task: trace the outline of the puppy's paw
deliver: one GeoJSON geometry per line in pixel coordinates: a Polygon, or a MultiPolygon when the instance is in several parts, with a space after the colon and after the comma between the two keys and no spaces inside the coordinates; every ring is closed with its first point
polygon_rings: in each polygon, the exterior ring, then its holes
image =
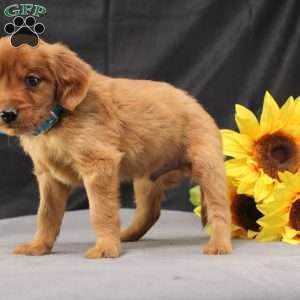
{"type": "Polygon", "coordinates": [[[18,246],[14,249],[13,254],[18,255],[38,256],[50,253],[51,248],[44,244],[24,244],[18,246]]]}
{"type": "Polygon", "coordinates": [[[88,250],[85,255],[85,258],[91,259],[104,258],[115,258],[120,256],[121,247],[119,242],[105,241],[100,242],[100,243],[93,247],[88,250]]]}
{"type": "Polygon", "coordinates": [[[204,246],[203,252],[204,254],[213,255],[218,255],[231,254],[232,252],[232,247],[230,239],[229,241],[219,240],[221,241],[215,240],[210,240],[207,245],[204,246]]]}

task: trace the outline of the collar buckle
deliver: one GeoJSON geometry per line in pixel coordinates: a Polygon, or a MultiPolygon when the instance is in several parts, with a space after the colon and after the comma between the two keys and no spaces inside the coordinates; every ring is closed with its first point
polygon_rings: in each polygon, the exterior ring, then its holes
{"type": "Polygon", "coordinates": [[[64,111],[65,111],[63,107],[57,104],[53,106],[50,112],[50,115],[48,119],[42,123],[39,127],[35,128],[32,132],[33,135],[38,135],[43,134],[47,132],[55,126],[55,125],[60,119],[64,111]]]}

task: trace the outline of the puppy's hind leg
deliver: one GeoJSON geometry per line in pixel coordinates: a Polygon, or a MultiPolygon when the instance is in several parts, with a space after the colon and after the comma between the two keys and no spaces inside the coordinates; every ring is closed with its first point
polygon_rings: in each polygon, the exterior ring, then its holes
{"type": "Polygon", "coordinates": [[[126,229],[121,232],[121,240],[124,242],[135,241],[141,238],[156,222],[159,218],[160,215],[161,203],[164,197],[164,190],[171,188],[177,185],[180,181],[185,171],[183,170],[174,170],[160,175],[160,177],[153,181],[145,177],[134,180],[134,190],[136,201],[136,208],[133,220],[131,224],[126,229]]]}
{"type": "Polygon", "coordinates": [[[227,193],[227,185],[220,136],[217,128],[209,117],[205,123],[206,128],[200,130],[199,119],[194,118],[193,126],[189,132],[187,150],[188,158],[192,165],[192,178],[194,182],[202,186],[204,197],[204,206],[207,210],[207,215],[208,223],[211,224],[211,237],[204,249],[204,253],[209,254],[227,254],[232,252],[230,232],[230,214],[229,203],[227,193]]]}
{"type": "Polygon", "coordinates": [[[143,177],[143,178],[135,178],[133,184],[136,203],[136,209],[134,213],[133,221],[126,229],[121,232],[121,241],[126,242],[139,240],[155,223],[159,219],[160,213],[161,201],[163,197],[163,190],[162,185],[158,182],[152,182],[149,178],[143,177]]]}

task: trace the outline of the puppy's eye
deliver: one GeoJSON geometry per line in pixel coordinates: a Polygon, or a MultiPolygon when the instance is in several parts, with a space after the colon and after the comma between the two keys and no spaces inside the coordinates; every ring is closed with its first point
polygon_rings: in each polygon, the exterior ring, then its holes
{"type": "Polygon", "coordinates": [[[41,80],[38,76],[34,75],[27,75],[25,78],[25,83],[27,87],[32,88],[37,87],[39,84],[41,80]]]}

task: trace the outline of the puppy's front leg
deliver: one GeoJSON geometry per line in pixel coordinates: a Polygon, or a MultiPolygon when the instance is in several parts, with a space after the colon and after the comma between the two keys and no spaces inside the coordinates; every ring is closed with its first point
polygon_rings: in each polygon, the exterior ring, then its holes
{"type": "Polygon", "coordinates": [[[85,257],[92,259],[106,257],[118,257],[120,254],[121,243],[120,242],[120,231],[119,208],[119,161],[114,159],[113,157],[102,159],[92,163],[95,164],[89,168],[89,172],[86,172],[83,179],[89,200],[91,220],[96,232],[96,245],[87,251],[85,257]]]}
{"type": "Polygon", "coordinates": [[[58,234],[59,234],[61,222],[64,214],[67,199],[70,192],[70,187],[56,180],[47,172],[42,172],[37,174],[40,196],[40,203],[38,211],[37,226],[36,233],[31,243],[18,246],[14,249],[14,254],[25,255],[42,255],[50,252],[58,234]]]}

